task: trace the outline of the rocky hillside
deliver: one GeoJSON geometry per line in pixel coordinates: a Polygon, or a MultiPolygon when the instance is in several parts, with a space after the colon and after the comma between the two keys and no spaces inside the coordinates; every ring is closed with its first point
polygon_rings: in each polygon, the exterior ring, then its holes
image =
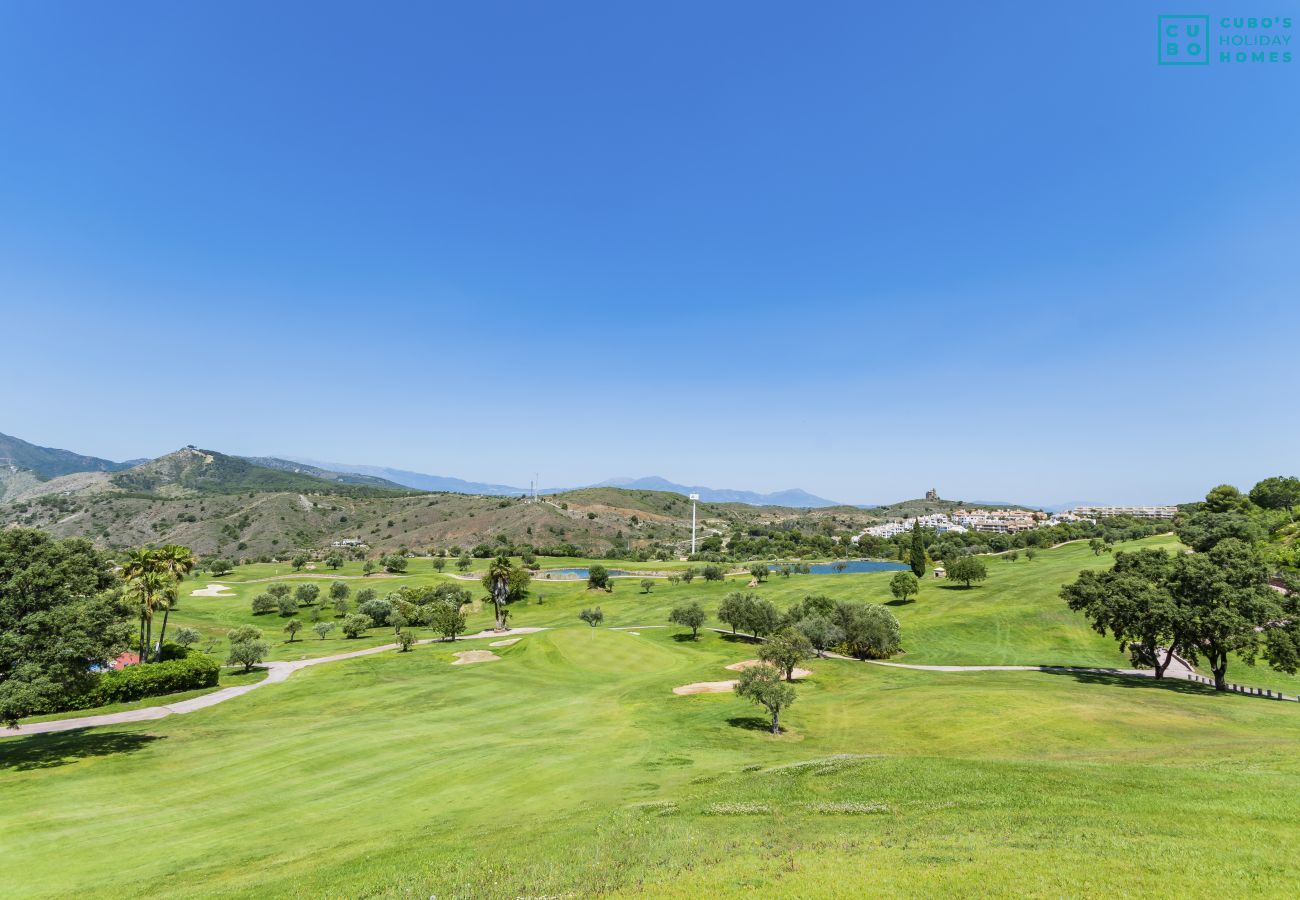
{"type": "Polygon", "coordinates": [[[113,472],[128,468],[135,463],[121,463],[60,449],[39,446],[9,435],[0,434],[0,469],[8,469],[11,473],[17,470],[27,470],[40,479],[49,479],[77,472],[113,472]]]}

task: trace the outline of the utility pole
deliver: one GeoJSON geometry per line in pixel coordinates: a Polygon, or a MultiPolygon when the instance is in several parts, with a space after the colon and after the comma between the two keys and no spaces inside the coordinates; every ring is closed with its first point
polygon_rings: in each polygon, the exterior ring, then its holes
{"type": "Polygon", "coordinates": [[[692,502],[692,515],[691,538],[691,553],[693,556],[696,552],[696,505],[699,498],[699,493],[690,493],[689,498],[692,502]]]}

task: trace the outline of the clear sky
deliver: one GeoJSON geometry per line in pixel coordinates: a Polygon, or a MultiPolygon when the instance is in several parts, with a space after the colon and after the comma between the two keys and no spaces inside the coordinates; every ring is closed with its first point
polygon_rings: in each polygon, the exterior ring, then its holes
{"type": "MultiPolygon", "coordinates": [[[[1158,67],[1155,4],[724,2],[84,2],[0,3],[0,432],[115,459],[162,454],[188,443],[233,453],[290,455],[402,467],[484,481],[565,485],[630,474],[762,491],[793,486],[851,502],[889,501],[937,487],[944,496],[1028,501],[1186,501],[1216,483],[1300,471],[1300,63],[1158,67]]],[[[1200,1],[1190,12],[1244,16],[1262,6],[1200,1]]]]}

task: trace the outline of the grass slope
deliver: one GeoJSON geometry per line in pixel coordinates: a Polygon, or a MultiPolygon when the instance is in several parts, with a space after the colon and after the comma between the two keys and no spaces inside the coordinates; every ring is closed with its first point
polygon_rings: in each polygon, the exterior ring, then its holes
{"type": "Polygon", "coordinates": [[[1300,865],[1289,849],[1300,834],[1300,811],[1290,799],[1300,784],[1300,722],[1292,707],[1180,686],[1034,673],[995,673],[971,679],[828,660],[814,663],[782,736],[766,735],[753,707],[730,695],[675,697],[674,684],[725,677],[724,664],[754,655],[752,647],[717,634],[682,642],[671,628],[632,634],[573,626],[528,636],[491,664],[450,667],[448,646],[326,665],[214,709],[144,725],[0,742],[0,883],[25,896],[513,896],[617,894],[736,896],[758,890],[796,896],[863,895],[1061,896],[1158,893],[1173,882],[1198,895],[1288,895],[1300,878],[1300,865]]]}

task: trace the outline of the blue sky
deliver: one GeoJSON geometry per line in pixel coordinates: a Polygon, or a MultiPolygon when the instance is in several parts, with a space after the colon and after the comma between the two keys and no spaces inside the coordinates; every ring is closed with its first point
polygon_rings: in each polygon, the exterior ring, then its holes
{"type": "MultiPolygon", "coordinates": [[[[747,3],[4,3],[0,15],[0,432],[116,459],[159,454],[189,443],[234,453],[273,453],[389,465],[492,482],[574,484],[629,474],[764,491],[792,486],[855,503],[899,499],[936,486],[944,496],[1035,501],[1185,501],[1223,480],[1242,484],[1297,468],[1300,203],[1300,64],[1157,67],[1155,3],[960,4],[747,3]]],[[[1202,3],[1192,13],[1252,15],[1242,4],[1202,3]]]]}

